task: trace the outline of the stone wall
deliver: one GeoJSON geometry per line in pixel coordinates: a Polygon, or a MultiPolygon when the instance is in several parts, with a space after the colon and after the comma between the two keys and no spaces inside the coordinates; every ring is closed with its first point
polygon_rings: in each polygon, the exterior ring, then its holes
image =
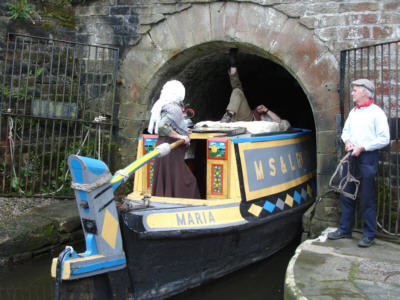
{"type": "MultiPolygon", "coordinates": [[[[74,6],[75,16],[75,31],[60,30],[52,34],[72,37],[81,42],[113,46],[120,48],[118,99],[120,103],[119,122],[120,147],[123,164],[134,160],[137,137],[146,127],[151,105],[165,80],[174,75],[187,82],[209,76],[197,77],[196,71],[205,65],[216,65],[227,56],[221,53],[231,47],[239,47],[242,52],[269,60],[284,68],[298,83],[304,93],[313,116],[316,134],[318,194],[324,191],[337,162],[337,131],[335,117],[339,112],[339,99],[337,91],[339,80],[339,63],[341,50],[400,39],[400,2],[396,0],[349,0],[345,1],[313,0],[239,0],[233,1],[191,0],[111,0],[99,1],[91,0],[74,6]],[[211,56],[212,51],[217,54],[211,56]]],[[[323,206],[318,208],[316,218],[324,227],[337,221],[337,199],[328,199],[323,206]]],[[[0,25],[8,22],[4,16],[0,18],[0,25]]],[[[0,34],[6,33],[1,25],[0,34]]],[[[2,40],[0,46],[5,47],[2,40]]]]}

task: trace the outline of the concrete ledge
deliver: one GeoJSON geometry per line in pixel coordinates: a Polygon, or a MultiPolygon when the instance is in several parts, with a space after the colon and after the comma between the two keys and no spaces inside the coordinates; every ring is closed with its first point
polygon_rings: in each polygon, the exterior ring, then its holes
{"type": "Polygon", "coordinates": [[[284,290],[285,299],[396,299],[400,293],[400,245],[376,239],[374,245],[369,248],[361,248],[357,246],[358,239],[362,237],[360,233],[353,233],[353,239],[327,240],[327,233],[336,230],[336,228],[327,228],[320,236],[312,240],[306,240],[298,247],[287,268],[284,290]]]}
{"type": "Polygon", "coordinates": [[[55,204],[30,209],[18,216],[4,219],[0,222],[0,265],[13,262],[17,263],[56,249],[67,243],[73,243],[83,239],[79,214],[76,208],[76,201],[66,200],[55,204]]]}

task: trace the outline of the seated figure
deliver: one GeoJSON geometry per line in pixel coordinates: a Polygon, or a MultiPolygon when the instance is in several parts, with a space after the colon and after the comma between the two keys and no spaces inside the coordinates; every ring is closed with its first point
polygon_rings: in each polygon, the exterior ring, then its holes
{"type": "Polygon", "coordinates": [[[230,100],[225,113],[220,121],[226,123],[230,122],[245,121],[250,121],[259,120],[266,121],[275,122],[279,123],[279,128],[282,132],[290,128],[289,122],[280,118],[277,114],[270,110],[263,104],[257,106],[255,110],[251,110],[251,109],[245,96],[243,90],[236,65],[236,57],[237,49],[230,49],[230,69],[228,72],[232,89],[230,100]]]}

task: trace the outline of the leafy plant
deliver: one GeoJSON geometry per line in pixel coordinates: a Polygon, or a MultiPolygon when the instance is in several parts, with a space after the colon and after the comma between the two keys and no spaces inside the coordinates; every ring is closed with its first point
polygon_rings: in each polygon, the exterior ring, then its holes
{"type": "Polygon", "coordinates": [[[34,24],[36,23],[35,22],[32,17],[33,15],[37,14],[32,5],[27,3],[27,0],[18,0],[20,1],[16,1],[13,3],[7,2],[6,5],[8,9],[7,15],[9,15],[11,20],[23,19],[24,20],[29,20],[34,24]]]}

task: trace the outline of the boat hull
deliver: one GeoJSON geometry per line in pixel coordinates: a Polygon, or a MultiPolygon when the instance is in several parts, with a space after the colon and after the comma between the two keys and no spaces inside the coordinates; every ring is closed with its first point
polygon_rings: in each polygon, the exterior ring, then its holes
{"type": "MultiPolygon", "coordinates": [[[[149,196],[152,179],[152,167],[151,162],[135,175],[134,192],[128,195],[121,207],[123,211],[119,211],[119,223],[109,218],[108,222],[99,220],[101,227],[95,235],[99,241],[97,245],[113,245],[120,228],[123,252],[126,259],[126,268],[116,271],[104,268],[95,271],[100,275],[67,282],[64,288],[71,290],[76,286],[75,292],[66,295],[74,295],[73,299],[163,299],[220,277],[270,256],[282,249],[302,233],[302,216],[315,199],[315,164],[313,142],[310,133],[305,131],[296,131],[290,134],[256,137],[224,137],[198,138],[197,142],[193,172],[197,177],[203,199],[195,199],[149,196]],[[74,297],[78,295],[94,295],[93,298],[74,297]]],[[[155,143],[155,136],[147,136],[138,144],[138,155],[146,154],[155,143]]],[[[92,200],[96,203],[104,191],[96,191],[92,200]]],[[[112,203],[107,197],[106,203],[112,203]]]]}
{"type": "Polygon", "coordinates": [[[125,252],[127,257],[129,277],[133,288],[134,299],[156,299],[165,298],[201,284],[210,280],[217,278],[268,257],[283,248],[295,239],[302,232],[302,215],[309,206],[309,202],[295,208],[271,217],[229,229],[203,231],[195,230],[190,233],[186,232],[182,234],[175,232],[153,235],[147,235],[130,230],[129,217],[122,222],[122,232],[125,243],[125,252]]]}

